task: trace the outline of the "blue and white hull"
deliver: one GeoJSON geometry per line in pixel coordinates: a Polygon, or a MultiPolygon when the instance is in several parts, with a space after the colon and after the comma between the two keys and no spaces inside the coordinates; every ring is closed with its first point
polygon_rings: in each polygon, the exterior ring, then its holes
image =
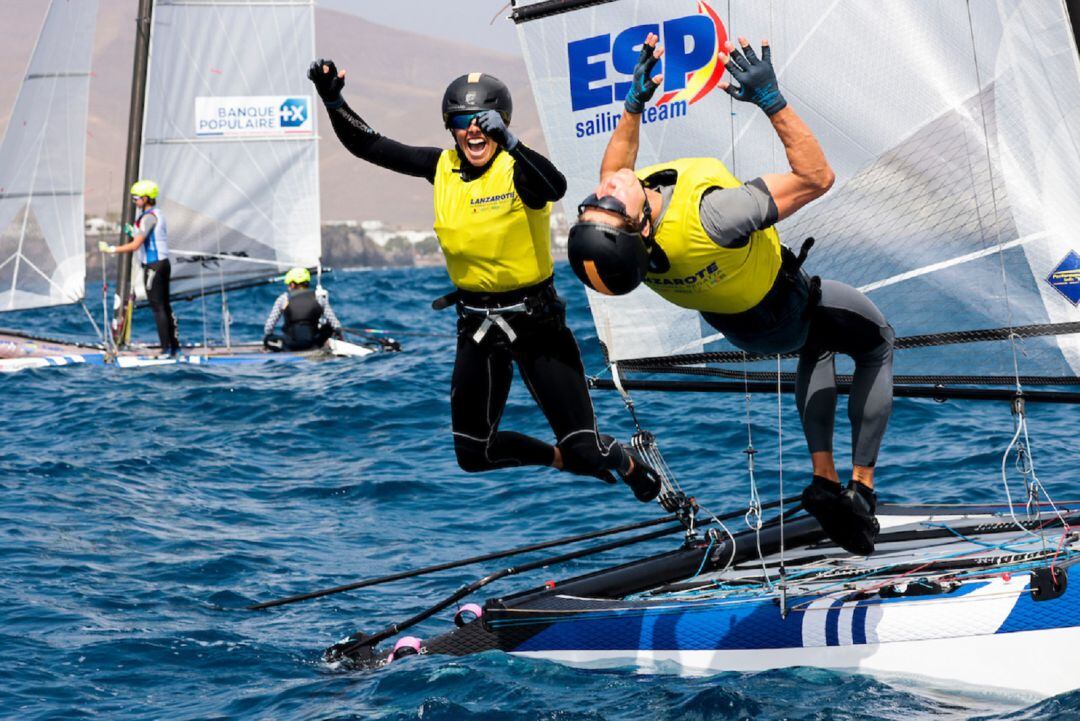
{"type": "MultiPolygon", "coordinates": [[[[689,543],[680,550],[485,602],[482,617],[418,645],[418,653],[459,655],[495,649],[516,655],[591,668],[630,668],[646,673],[711,674],[721,672],[749,672],[803,666],[868,673],[884,677],[915,677],[954,687],[962,685],[1044,697],[1080,688],[1080,503],[1059,506],[1061,513],[1016,518],[993,507],[899,506],[885,504],[879,513],[883,529],[875,554],[867,558],[851,556],[825,539],[814,519],[803,516],[786,522],[783,572],[781,576],[779,525],[689,543]]],[[[363,665],[383,665],[389,656],[377,653],[363,665]]]]}

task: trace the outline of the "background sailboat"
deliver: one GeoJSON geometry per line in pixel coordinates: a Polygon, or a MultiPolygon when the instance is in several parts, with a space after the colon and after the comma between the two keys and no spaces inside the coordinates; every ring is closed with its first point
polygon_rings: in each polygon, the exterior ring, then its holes
{"type": "Polygon", "coordinates": [[[53,2],[48,9],[0,149],[0,312],[81,302],[85,294],[84,209],[84,180],[87,112],[91,54],[98,7],[97,0],[82,2],[53,2]]]}
{"type": "MultiPolygon", "coordinates": [[[[314,54],[314,2],[306,1],[155,2],[143,8],[150,18],[147,68],[137,67],[132,119],[143,119],[131,132],[135,176],[155,178],[163,190],[158,202],[169,222],[173,298],[194,298],[220,292],[220,330],[183,328],[182,343],[202,339],[179,363],[290,361],[313,354],[264,354],[258,344],[232,344],[226,291],[271,281],[292,266],[319,268],[321,255],[316,117],[304,71],[314,54]],[[224,347],[211,345],[212,337],[222,337],[224,347]]],[[[82,300],[85,280],[82,188],[90,53],[98,3],[52,3],[2,152],[16,156],[1,166],[12,176],[0,198],[0,216],[8,229],[0,240],[0,283],[8,285],[6,311],[82,300]]],[[[116,327],[120,350],[103,347],[92,353],[76,344],[22,338],[12,333],[0,339],[0,367],[17,367],[101,361],[110,356],[126,367],[163,363],[144,348],[125,348],[130,332],[130,311],[119,310],[116,327]]],[[[367,355],[380,346],[333,342],[335,355],[367,355]]],[[[120,295],[125,296],[130,255],[121,255],[120,295]]],[[[130,274],[137,299],[146,298],[139,269],[130,274]]]]}

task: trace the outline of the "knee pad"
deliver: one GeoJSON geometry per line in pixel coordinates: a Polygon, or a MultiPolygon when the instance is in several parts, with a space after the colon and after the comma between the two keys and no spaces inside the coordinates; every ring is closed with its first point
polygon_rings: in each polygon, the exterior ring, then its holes
{"type": "Polygon", "coordinates": [[[599,472],[614,468],[618,465],[612,455],[613,448],[618,446],[612,437],[602,435],[598,438],[597,434],[590,432],[573,435],[558,445],[562,458],[564,470],[581,475],[594,475],[599,472]],[[601,444],[606,449],[612,449],[606,451],[602,449],[601,444]]]}
{"type": "Polygon", "coordinates": [[[491,470],[493,466],[487,456],[487,443],[466,437],[454,435],[454,447],[457,461],[460,468],[466,472],[473,473],[491,470]]]}

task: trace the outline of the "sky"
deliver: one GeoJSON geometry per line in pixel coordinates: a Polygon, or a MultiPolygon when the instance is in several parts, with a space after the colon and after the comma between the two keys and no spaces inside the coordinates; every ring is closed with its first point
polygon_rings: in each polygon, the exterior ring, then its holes
{"type": "Polygon", "coordinates": [[[514,24],[507,17],[510,11],[507,0],[316,0],[316,6],[350,13],[380,24],[419,33],[457,41],[521,56],[514,24]]]}

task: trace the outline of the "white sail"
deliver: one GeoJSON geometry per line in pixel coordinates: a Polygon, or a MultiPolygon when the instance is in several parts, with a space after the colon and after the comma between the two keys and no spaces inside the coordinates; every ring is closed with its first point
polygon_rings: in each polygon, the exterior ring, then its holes
{"type": "MultiPolygon", "coordinates": [[[[660,68],[666,80],[645,118],[637,167],[686,156],[718,156],[743,180],[788,169],[784,152],[766,117],[753,105],[736,102],[718,88],[717,48],[729,35],[770,40],[782,92],[815,133],[838,177],[832,191],[779,226],[783,241],[797,250],[807,235],[818,241],[805,266],[810,272],[863,288],[902,336],[1080,321],[1080,66],[1062,0],[993,1],[923,0],[741,1],[639,0],[601,3],[530,19],[518,8],[520,36],[552,159],[568,177],[567,215],[596,184],[601,155],[618,116],[636,52],[648,31],[657,32],[668,51],[660,68]]],[[[612,360],[730,349],[695,313],[674,307],[643,287],[622,299],[589,294],[598,334],[612,360]]],[[[1007,341],[906,351],[897,356],[897,373],[1013,373],[1013,354],[1007,341]]],[[[1020,373],[1075,376],[1080,370],[1080,334],[1025,338],[1019,356],[1020,373]]]]}
{"type": "Polygon", "coordinates": [[[316,119],[306,69],[314,56],[314,9],[312,0],[158,0],[154,6],[140,176],[155,180],[161,188],[159,206],[167,220],[173,295],[212,291],[299,266],[316,266],[320,257],[316,119]]]}
{"type": "Polygon", "coordinates": [[[92,49],[98,6],[97,0],[66,1],[54,0],[49,7],[0,148],[0,312],[71,303],[83,298],[85,291],[84,174],[88,97],[92,49]]]}

